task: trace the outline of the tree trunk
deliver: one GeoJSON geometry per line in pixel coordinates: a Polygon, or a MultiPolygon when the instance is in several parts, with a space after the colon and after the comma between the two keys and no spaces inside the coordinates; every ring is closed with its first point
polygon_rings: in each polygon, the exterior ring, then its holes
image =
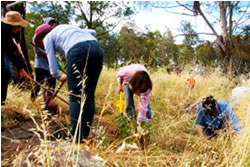
{"type": "MultiPolygon", "coordinates": [[[[219,2],[220,12],[220,20],[221,28],[222,38],[222,42],[224,46],[225,49],[220,49],[221,51],[221,53],[220,53],[223,59],[223,63],[225,67],[227,73],[231,76],[235,74],[234,65],[233,67],[232,50],[232,42],[231,35],[228,33],[232,31],[227,30],[226,12],[226,3],[224,1],[220,1],[222,2],[219,2]]],[[[232,12],[231,10],[230,12],[232,12]]]]}
{"type": "Polygon", "coordinates": [[[219,54],[221,57],[223,61],[224,68],[226,73],[229,73],[231,76],[235,74],[236,69],[234,68],[232,54],[232,40],[231,36],[232,30],[232,12],[233,7],[230,2],[228,3],[227,1],[227,5],[229,6],[226,6],[226,2],[222,1],[219,2],[220,15],[221,35],[221,36],[217,34],[217,33],[202,11],[200,7],[200,5],[199,1],[195,1],[194,4],[194,9],[196,10],[194,11],[199,13],[210,28],[216,37],[217,40],[216,41],[219,52],[219,54]],[[227,7],[231,8],[229,10],[229,22],[227,25],[227,19],[226,21],[227,16],[226,15],[227,7]],[[228,25],[229,23],[229,27],[228,25]]]}

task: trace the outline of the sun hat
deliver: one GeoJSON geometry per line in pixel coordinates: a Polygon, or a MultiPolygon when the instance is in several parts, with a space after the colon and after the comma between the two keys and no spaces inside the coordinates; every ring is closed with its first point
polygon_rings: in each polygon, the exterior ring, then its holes
{"type": "Polygon", "coordinates": [[[16,11],[9,11],[9,13],[8,11],[3,19],[2,17],[2,22],[15,26],[19,26],[19,25],[23,27],[24,27],[28,26],[29,22],[23,19],[20,13],[16,11]]]}
{"type": "Polygon", "coordinates": [[[48,24],[43,24],[39,26],[38,26],[35,31],[35,35],[39,36],[39,35],[50,32],[54,27],[53,27],[48,24]]]}

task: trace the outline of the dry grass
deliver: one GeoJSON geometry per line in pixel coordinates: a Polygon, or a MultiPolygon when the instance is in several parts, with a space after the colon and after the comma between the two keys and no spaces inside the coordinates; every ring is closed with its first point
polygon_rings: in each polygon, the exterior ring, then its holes
{"type": "MultiPolygon", "coordinates": [[[[233,136],[222,134],[218,137],[210,140],[198,136],[194,130],[194,123],[196,116],[196,111],[195,106],[202,98],[208,95],[212,95],[219,100],[226,100],[230,96],[232,87],[234,86],[232,81],[218,73],[211,73],[207,76],[193,75],[196,82],[195,88],[192,90],[187,89],[186,84],[186,79],[191,76],[184,72],[179,77],[175,74],[169,75],[163,72],[152,72],[151,75],[153,83],[153,90],[151,98],[151,105],[153,116],[152,124],[144,125],[144,129],[150,130],[150,141],[143,150],[141,147],[140,135],[133,132],[123,140],[119,136],[119,122],[120,114],[112,103],[112,101],[119,99],[119,95],[116,91],[117,82],[116,77],[116,70],[104,68],[99,79],[96,94],[96,115],[88,146],[91,152],[100,155],[106,162],[106,166],[148,166],[152,167],[167,166],[198,166],[211,167],[209,166],[245,167],[250,166],[250,103],[250,94],[238,105],[234,109],[235,114],[237,115],[243,128],[241,133],[237,136],[233,136]]],[[[10,87],[8,97],[7,105],[10,105],[21,108],[26,108],[33,112],[38,113],[37,105],[29,101],[29,92],[19,92],[15,87],[10,87]]],[[[62,114],[68,114],[67,106],[61,105],[62,114]]],[[[139,100],[136,96],[136,104],[139,100]]],[[[66,94],[62,95],[67,99],[66,94]]],[[[249,80],[247,85],[250,86],[249,80]]]]}

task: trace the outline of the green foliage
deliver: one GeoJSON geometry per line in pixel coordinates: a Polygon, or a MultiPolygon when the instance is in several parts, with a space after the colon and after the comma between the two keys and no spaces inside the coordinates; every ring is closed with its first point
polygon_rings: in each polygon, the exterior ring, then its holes
{"type": "Polygon", "coordinates": [[[121,1],[117,2],[117,1],[75,1],[70,2],[75,10],[75,17],[76,15],[75,21],[81,25],[82,27],[86,27],[91,29],[95,29],[99,27],[99,26],[103,27],[106,31],[107,32],[109,32],[114,29],[117,25],[117,21],[113,21],[111,20],[115,18],[118,19],[118,23],[124,19],[128,19],[130,15],[134,13],[131,7],[128,6],[129,2],[125,2],[121,1]]]}
{"type": "MultiPolygon", "coordinates": [[[[70,2],[62,2],[64,3],[57,1],[41,1],[37,2],[30,2],[30,6],[31,13],[34,13],[40,15],[40,18],[44,19],[47,17],[52,17],[56,19],[57,20],[57,24],[65,24],[70,23],[70,19],[71,20],[74,13],[74,9],[72,7],[70,2]]],[[[43,23],[43,20],[42,21],[43,23]]]]}
{"type": "Polygon", "coordinates": [[[178,65],[186,65],[190,63],[194,60],[195,55],[194,54],[194,49],[189,45],[181,44],[183,45],[178,45],[178,56],[175,60],[175,61],[177,64],[178,65]]]}
{"type": "Polygon", "coordinates": [[[186,21],[182,21],[181,23],[181,27],[180,30],[184,35],[183,43],[186,45],[192,46],[197,44],[197,43],[199,39],[198,35],[192,27],[190,23],[186,21]]]}
{"type": "Polygon", "coordinates": [[[120,51],[120,46],[118,42],[118,38],[117,34],[109,35],[111,34],[106,34],[105,37],[100,40],[99,41],[99,42],[101,46],[104,51],[105,56],[104,59],[104,64],[108,66],[109,67],[117,67],[121,58],[120,51]]]}
{"type": "Polygon", "coordinates": [[[125,138],[131,135],[131,132],[129,124],[129,120],[123,116],[121,115],[119,119],[119,127],[120,135],[121,139],[125,138]]]}
{"type": "Polygon", "coordinates": [[[204,44],[197,46],[196,51],[196,56],[197,60],[199,60],[202,64],[206,66],[210,66],[214,65],[214,64],[217,59],[218,62],[218,55],[217,57],[215,49],[209,44],[211,43],[204,43],[204,44]]]}
{"type": "MultiPolygon", "coordinates": [[[[40,2],[29,2],[30,12],[26,14],[26,19],[31,23],[29,27],[25,28],[25,33],[29,55],[31,60],[35,59],[32,46],[29,44],[32,40],[35,28],[39,25],[42,24],[45,17],[51,16],[57,19],[59,24],[65,23],[69,23],[76,20],[81,28],[90,28],[95,29],[97,33],[97,37],[104,52],[104,64],[108,67],[120,67],[118,66],[134,63],[140,63],[152,68],[166,67],[171,69],[182,68],[186,65],[200,62],[204,65],[209,66],[217,66],[222,62],[216,51],[212,45],[208,43],[202,43],[198,46],[196,46],[200,38],[190,23],[185,21],[181,22],[180,30],[184,36],[183,45],[177,45],[170,29],[167,29],[162,35],[158,30],[154,31],[147,29],[147,32],[138,32],[137,29],[138,29],[132,21],[123,26],[118,34],[112,32],[115,27],[125,20],[128,20],[131,16],[137,12],[128,2],[90,1],[73,1],[69,2],[49,1],[44,1],[40,2]]],[[[240,35],[233,36],[233,54],[234,64],[237,64],[241,72],[247,72],[250,66],[249,63],[249,55],[248,51],[249,45],[249,25],[240,28],[241,32],[240,35]]],[[[145,2],[145,7],[150,9],[150,5],[157,6],[163,6],[167,7],[170,3],[157,3],[145,2]]],[[[202,5],[211,5],[218,6],[218,3],[205,3],[202,5]]],[[[186,3],[190,5],[194,3],[186,3]]]]}
{"type": "Polygon", "coordinates": [[[120,32],[119,41],[120,46],[121,48],[121,52],[122,58],[121,62],[132,63],[141,63],[147,66],[152,67],[158,67],[163,66],[169,64],[170,59],[174,59],[175,56],[176,58],[177,52],[177,48],[175,44],[170,30],[164,34],[164,36],[161,35],[159,31],[152,32],[150,31],[146,33],[141,34],[134,31],[134,29],[126,27],[123,27],[120,32]]]}
{"type": "Polygon", "coordinates": [[[34,60],[34,53],[32,45],[29,43],[31,42],[34,35],[35,30],[39,25],[43,24],[45,18],[48,17],[54,17],[57,21],[58,24],[62,24],[69,23],[73,13],[71,6],[69,2],[64,2],[65,5],[63,5],[57,1],[42,1],[40,2],[29,2],[29,4],[30,12],[26,14],[26,18],[25,18],[30,24],[31,25],[26,28],[25,29],[25,37],[27,45],[28,53],[30,60],[34,60]]]}
{"type": "Polygon", "coordinates": [[[243,35],[234,36],[233,39],[233,44],[234,46],[233,51],[233,55],[234,61],[236,64],[237,62],[239,67],[238,69],[240,73],[248,73],[250,69],[250,58],[249,54],[250,42],[250,35],[249,37],[250,26],[246,26],[244,29],[243,33],[242,33],[243,35]]]}
{"type": "Polygon", "coordinates": [[[138,33],[137,35],[136,33],[132,28],[128,28],[127,25],[120,30],[120,35],[118,39],[119,44],[121,47],[121,51],[120,49],[122,59],[120,60],[121,64],[139,63],[139,60],[142,55],[143,57],[143,51],[144,47],[143,46],[143,42],[142,37],[140,37],[138,33]]]}
{"type": "Polygon", "coordinates": [[[141,56],[142,63],[143,61],[145,65],[146,64],[151,67],[156,67],[161,64],[160,63],[158,58],[160,58],[159,51],[159,44],[162,38],[160,32],[158,31],[153,32],[149,31],[148,33],[144,35],[144,51],[143,49],[144,53],[142,58],[141,56]]]}
{"type": "Polygon", "coordinates": [[[175,42],[174,38],[170,29],[168,29],[163,35],[163,36],[160,42],[159,49],[159,57],[160,55],[159,61],[161,62],[161,66],[164,65],[169,65],[167,64],[174,65],[176,63],[176,59],[178,55],[178,48],[175,42]]]}

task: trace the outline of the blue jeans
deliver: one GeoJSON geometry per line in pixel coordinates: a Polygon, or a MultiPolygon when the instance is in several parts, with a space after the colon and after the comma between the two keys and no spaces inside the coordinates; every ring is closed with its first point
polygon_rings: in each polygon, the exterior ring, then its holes
{"type": "Polygon", "coordinates": [[[8,69],[9,73],[9,77],[8,80],[9,78],[9,83],[14,80],[14,75],[13,64],[9,58],[8,56],[4,56],[6,68],[8,69]]]}
{"type": "Polygon", "coordinates": [[[151,109],[150,104],[148,104],[147,109],[148,109],[147,112],[146,116],[148,119],[152,119],[152,113],[151,109]]]}
{"type": "Polygon", "coordinates": [[[97,41],[84,41],[86,42],[81,42],[72,47],[69,51],[67,57],[67,81],[68,89],[70,93],[69,97],[70,103],[69,109],[71,122],[71,133],[73,136],[76,135],[76,142],[83,139],[87,139],[93,119],[95,110],[95,93],[96,87],[100,73],[102,69],[103,63],[103,57],[104,55],[97,41]],[[86,98],[83,108],[83,112],[81,118],[80,124],[78,129],[76,129],[77,125],[77,121],[81,110],[80,106],[82,90],[84,91],[86,98]],[[85,88],[82,88],[81,82],[84,82],[82,78],[84,74],[86,75],[85,88]],[[84,72],[85,64],[86,64],[85,74],[84,72]]]}
{"type": "Polygon", "coordinates": [[[7,97],[8,84],[14,79],[13,67],[12,63],[9,58],[10,57],[6,56],[3,52],[1,56],[2,65],[1,68],[1,105],[3,104],[4,106],[5,102],[5,101],[7,97]]]}
{"type": "MultiPolygon", "coordinates": [[[[126,103],[126,113],[127,115],[131,120],[136,119],[136,115],[134,102],[133,95],[132,91],[130,89],[128,84],[124,84],[126,85],[123,85],[123,89],[126,103]]],[[[147,112],[146,116],[148,119],[152,119],[152,114],[150,104],[148,104],[147,108],[147,112]]]]}
{"type": "Polygon", "coordinates": [[[136,115],[134,102],[133,95],[132,91],[130,89],[128,84],[124,84],[123,87],[124,94],[126,103],[126,113],[127,115],[131,120],[136,119],[136,115]]]}

